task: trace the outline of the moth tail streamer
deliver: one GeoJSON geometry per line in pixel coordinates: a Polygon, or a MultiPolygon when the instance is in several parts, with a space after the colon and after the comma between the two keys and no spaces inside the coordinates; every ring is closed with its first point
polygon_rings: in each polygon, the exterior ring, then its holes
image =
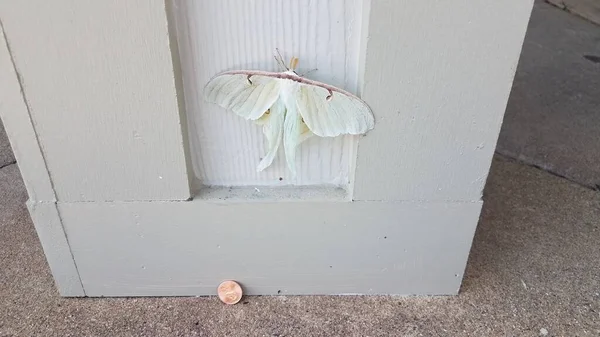
{"type": "Polygon", "coordinates": [[[295,158],[296,156],[296,149],[299,144],[310,136],[310,133],[303,136],[301,134],[301,117],[294,105],[287,107],[284,124],[284,134],[283,139],[285,154],[287,165],[293,179],[295,179],[297,175],[295,158]]]}
{"type": "Polygon", "coordinates": [[[262,171],[271,165],[276,155],[283,136],[284,112],[284,105],[278,100],[261,118],[263,126],[263,132],[267,139],[268,147],[268,151],[264,158],[262,159],[257,167],[257,173],[262,171]]]}

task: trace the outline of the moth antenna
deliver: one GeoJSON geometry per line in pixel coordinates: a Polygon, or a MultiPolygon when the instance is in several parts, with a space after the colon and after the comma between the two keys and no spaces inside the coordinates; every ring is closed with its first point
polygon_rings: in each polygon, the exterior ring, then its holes
{"type": "Polygon", "coordinates": [[[318,70],[318,68],[313,68],[315,69],[312,69],[299,75],[299,76],[304,77],[309,74],[313,72],[318,70]]]}
{"type": "Polygon", "coordinates": [[[275,59],[278,66],[279,66],[280,70],[284,70],[288,69],[284,66],[282,64],[276,55],[274,55],[274,59],[275,59]]]}
{"type": "MultiPolygon", "coordinates": [[[[278,61],[283,68],[289,71],[289,68],[287,68],[284,61],[283,62],[283,58],[278,48],[275,48],[278,56],[278,61]]],[[[277,60],[277,57],[276,58],[277,60]]]]}
{"type": "Polygon", "coordinates": [[[276,51],[279,58],[279,60],[283,60],[283,59],[280,52],[278,48],[275,48],[276,51]]]}

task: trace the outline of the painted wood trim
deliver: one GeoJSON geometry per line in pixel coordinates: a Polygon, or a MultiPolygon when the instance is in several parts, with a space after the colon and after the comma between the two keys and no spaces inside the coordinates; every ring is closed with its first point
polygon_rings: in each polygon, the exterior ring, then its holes
{"type": "Polygon", "coordinates": [[[179,43],[177,37],[177,30],[174,17],[174,1],[178,0],[165,1],[165,11],[168,24],[169,42],[172,63],[174,75],[174,80],[177,98],[177,102],[179,115],[179,122],[181,130],[181,135],[185,161],[186,165],[186,172],[190,194],[191,198],[195,191],[199,190],[201,184],[195,176],[193,169],[190,134],[190,128],[187,122],[187,109],[185,101],[185,95],[184,86],[179,43]]]}
{"type": "Polygon", "coordinates": [[[38,202],[28,201],[27,205],[51,271],[55,281],[56,286],[61,296],[70,297],[79,297],[86,296],[67,238],[63,229],[62,222],[56,203],[52,202],[38,202]]]}
{"type": "Polygon", "coordinates": [[[117,0],[99,2],[60,0],[51,3],[41,0],[19,2],[0,2],[0,14],[6,36],[27,102],[32,123],[35,127],[58,200],[66,201],[149,200],[185,200],[191,197],[187,168],[182,122],[172,55],[165,2],[137,0],[124,2],[117,0]]]}
{"type": "Polygon", "coordinates": [[[438,203],[398,202],[290,202],[220,203],[194,200],[182,202],[60,203],[58,205],[87,296],[181,296],[214,295],[218,284],[225,279],[233,279],[241,283],[247,295],[382,294],[456,294],[460,286],[482,202],[438,203]]]}
{"type": "Polygon", "coordinates": [[[475,2],[467,0],[449,1],[410,1],[383,0],[371,1],[366,42],[364,73],[362,77],[362,97],[371,107],[376,118],[375,128],[359,141],[354,184],[353,200],[373,200],[474,201],[480,199],[487,176],[520,53],[533,1],[511,0],[502,2],[489,0],[475,2]]]}
{"type": "Polygon", "coordinates": [[[0,24],[0,114],[27,190],[29,198],[27,205],[41,243],[58,290],[61,296],[73,297],[85,295],[79,276],[62,224],[55,202],[55,195],[51,180],[29,112],[19,78],[13,63],[9,46],[5,38],[2,22],[0,24]]]}
{"type": "Polygon", "coordinates": [[[19,78],[15,68],[9,46],[6,40],[3,26],[0,20],[0,116],[2,120],[27,190],[31,201],[55,201],[56,199],[50,176],[47,169],[45,159],[41,150],[38,138],[31,119],[19,78]]]}

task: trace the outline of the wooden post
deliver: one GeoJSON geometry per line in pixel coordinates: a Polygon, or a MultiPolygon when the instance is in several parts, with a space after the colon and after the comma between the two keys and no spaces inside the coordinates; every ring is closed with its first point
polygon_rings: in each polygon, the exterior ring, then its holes
{"type": "Polygon", "coordinates": [[[285,1],[206,1],[176,0],[165,3],[141,0],[119,1],[36,0],[0,3],[0,19],[3,30],[0,58],[0,112],[28,189],[31,214],[62,296],[177,296],[214,294],[222,280],[237,280],[247,294],[457,294],[482,204],[481,198],[528,21],[533,1],[363,1],[359,0],[285,1]],[[311,77],[358,92],[376,114],[376,128],[364,137],[314,140],[301,146],[299,180],[288,180],[281,161],[262,176],[253,170],[264,152],[260,130],[227,112],[201,102],[201,89],[209,77],[222,70],[246,68],[276,70],[272,55],[274,47],[299,58],[303,69],[319,68],[311,77]]]}

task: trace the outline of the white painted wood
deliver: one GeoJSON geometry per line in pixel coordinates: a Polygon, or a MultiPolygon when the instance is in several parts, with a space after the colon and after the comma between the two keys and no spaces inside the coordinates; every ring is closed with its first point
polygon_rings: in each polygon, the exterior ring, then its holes
{"type": "Polygon", "coordinates": [[[190,197],[171,55],[164,2],[137,0],[82,1],[64,0],[53,1],[36,0],[32,1],[0,1],[0,16],[29,107],[32,121],[43,151],[58,200],[68,201],[186,199],[190,197]]]}
{"type": "Polygon", "coordinates": [[[30,116],[12,60],[9,47],[6,42],[2,23],[0,20],[0,114],[14,153],[29,196],[27,205],[59,292],[63,296],[85,296],[83,289],[62,225],[55,203],[55,196],[53,188],[30,116]]]}
{"type": "Polygon", "coordinates": [[[37,234],[40,240],[47,260],[58,290],[61,296],[74,297],[86,296],[85,294],[73,256],[71,253],[70,246],[62,226],[62,222],[55,202],[36,202],[29,200],[27,204],[28,209],[36,229],[37,234]]]}
{"type": "Polygon", "coordinates": [[[261,128],[221,108],[204,102],[202,98],[202,89],[211,77],[222,71],[240,69],[279,71],[273,57],[275,48],[279,48],[287,60],[293,56],[300,57],[299,72],[319,68],[307,77],[325,82],[355,92],[357,88],[359,44],[360,40],[362,0],[336,0],[310,1],[260,0],[248,2],[244,0],[209,1],[176,0],[173,5],[181,54],[186,103],[192,143],[193,162],[196,174],[205,185],[301,185],[328,184],[347,186],[352,153],[356,137],[314,138],[301,145],[298,152],[298,180],[289,180],[282,149],[271,167],[260,173],[256,173],[256,166],[266,153],[261,128]]]}
{"type": "Polygon", "coordinates": [[[277,186],[233,187],[217,186],[202,188],[194,198],[205,201],[229,203],[234,202],[242,203],[269,202],[348,202],[348,194],[346,189],[339,187],[317,185],[315,186],[277,186]]]}
{"type": "Polygon", "coordinates": [[[30,200],[37,201],[41,200],[54,201],[56,197],[53,188],[40,147],[37,136],[33,127],[28,108],[23,97],[19,80],[13,64],[11,54],[5,39],[3,27],[0,21],[0,115],[16,159],[28,193],[30,200]]]}
{"type": "Polygon", "coordinates": [[[512,0],[506,1],[485,0],[481,1],[458,0],[454,1],[371,1],[362,97],[373,109],[376,120],[375,129],[359,142],[353,200],[479,200],[485,183],[517,64],[533,1],[512,0]]]}
{"type": "Polygon", "coordinates": [[[247,295],[303,294],[456,294],[460,286],[472,238],[482,202],[449,203],[375,202],[336,202],[238,203],[207,202],[195,200],[188,202],[68,203],[60,203],[59,208],[87,296],[175,296],[214,295],[218,284],[224,279],[233,279],[241,283],[247,295]]]}

